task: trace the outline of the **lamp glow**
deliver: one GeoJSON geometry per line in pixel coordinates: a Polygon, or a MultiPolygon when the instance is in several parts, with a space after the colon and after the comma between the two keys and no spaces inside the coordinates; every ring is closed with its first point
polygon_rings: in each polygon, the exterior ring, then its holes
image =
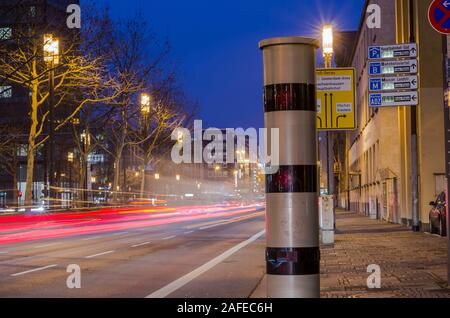
{"type": "Polygon", "coordinates": [[[144,93],[142,94],[141,95],[141,111],[144,115],[148,115],[150,113],[151,105],[152,102],[151,97],[149,94],[144,93]]]}
{"type": "Polygon", "coordinates": [[[45,62],[50,64],[51,63],[54,65],[58,65],[60,61],[59,58],[59,41],[56,37],[55,39],[52,34],[45,34],[44,37],[44,44],[43,48],[44,54],[44,60],[45,62]]]}
{"type": "Polygon", "coordinates": [[[333,27],[330,25],[326,25],[323,27],[322,36],[322,47],[324,56],[328,55],[332,55],[334,51],[333,50],[333,27]]]}

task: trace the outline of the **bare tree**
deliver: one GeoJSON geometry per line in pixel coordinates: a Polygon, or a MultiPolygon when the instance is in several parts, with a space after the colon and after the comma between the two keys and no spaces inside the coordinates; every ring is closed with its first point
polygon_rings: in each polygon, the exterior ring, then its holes
{"type": "Polygon", "coordinates": [[[175,101],[167,98],[157,102],[146,111],[141,111],[137,112],[132,125],[133,127],[130,134],[131,144],[136,146],[140,150],[134,154],[142,163],[140,175],[140,195],[143,199],[146,187],[146,167],[157,164],[170,150],[173,143],[171,139],[172,132],[177,128],[186,120],[187,116],[182,108],[175,104],[175,101]]]}
{"type": "Polygon", "coordinates": [[[148,84],[158,80],[166,74],[164,69],[169,50],[167,42],[160,44],[155,35],[150,32],[142,17],[138,16],[131,21],[122,21],[112,25],[111,36],[105,48],[111,55],[110,68],[118,75],[118,83],[133,88],[120,96],[112,106],[114,111],[108,120],[107,127],[108,144],[101,147],[113,158],[113,178],[112,187],[114,192],[113,200],[117,202],[117,192],[120,188],[120,177],[123,163],[123,155],[125,150],[131,143],[129,136],[133,128],[130,124],[139,110],[139,93],[144,91],[148,84]]]}
{"type": "Polygon", "coordinates": [[[43,134],[45,125],[50,112],[45,106],[51,94],[49,72],[55,72],[54,79],[53,92],[57,98],[54,104],[50,106],[56,109],[61,105],[71,105],[64,110],[70,109],[63,120],[56,126],[55,131],[59,130],[75,118],[76,114],[85,106],[97,103],[103,103],[114,100],[126,85],[118,85],[108,72],[102,57],[79,52],[80,41],[78,36],[67,37],[64,43],[64,49],[58,58],[60,63],[55,66],[44,62],[43,46],[48,43],[43,43],[43,35],[40,28],[31,24],[30,28],[25,27],[21,34],[16,32],[13,39],[9,42],[8,49],[0,54],[0,77],[9,83],[30,90],[30,111],[28,115],[30,123],[28,138],[26,190],[25,201],[27,205],[31,204],[32,198],[32,190],[35,156],[36,150],[47,141],[48,137],[43,134]],[[75,92],[79,99],[74,98],[75,92]]]}
{"type": "Polygon", "coordinates": [[[16,127],[8,125],[0,125],[0,168],[8,174],[11,178],[13,187],[10,189],[12,193],[12,202],[17,205],[18,199],[18,190],[17,186],[18,182],[18,176],[17,172],[19,164],[19,155],[21,135],[21,130],[16,127]]]}

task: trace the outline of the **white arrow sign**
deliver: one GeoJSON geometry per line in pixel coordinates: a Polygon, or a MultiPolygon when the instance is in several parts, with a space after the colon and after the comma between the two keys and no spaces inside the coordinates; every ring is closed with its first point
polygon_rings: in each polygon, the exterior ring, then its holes
{"type": "Polygon", "coordinates": [[[418,74],[418,63],[417,59],[410,59],[408,60],[399,60],[379,62],[369,62],[369,76],[385,75],[410,74],[418,74]]]}
{"type": "Polygon", "coordinates": [[[388,91],[403,90],[418,90],[418,76],[399,76],[397,77],[378,77],[369,79],[369,90],[372,92],[388,91]]]}
{"type": "Polygon", "coordinates": [[[417,106],[419,100],[417,91],[410,91],[408,92],[385,93],[369,94],[369,107],[377,108],[380,107],[388,107],[411,106],[417,106]]]}
{"type": "Polygon", "coordinates": [[[382,46],[373,46],[369,47],[369,52],[368,56],[370,60],[392,59],[395,58],[417,58],[418,54],[417,45],[414,43],[407,44],[392,45],[382,46]]]}

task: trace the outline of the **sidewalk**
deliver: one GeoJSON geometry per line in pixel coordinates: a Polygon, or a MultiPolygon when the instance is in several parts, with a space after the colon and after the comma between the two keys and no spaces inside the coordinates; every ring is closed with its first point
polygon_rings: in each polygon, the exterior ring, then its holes
{"type": "MultiPolygon", "coordinates": [[[[321,297],[326,298],[450,298],[450,289],[446,289],[447,251],[446,238],[422,233],[414,233],[404,227],[387,223],[382,221],[375,221],[363,216],[346,211],[338,210],[336,240],[334,247],[322,247],[321,272],[321,297]],[[367,289],[367,280],[371,273],[367,273],[367,267],[372,264],[381,266],[381,289],[367,289]]],[[[251,297],[266,297],[266,280],[264,278],[251,297]]]]}

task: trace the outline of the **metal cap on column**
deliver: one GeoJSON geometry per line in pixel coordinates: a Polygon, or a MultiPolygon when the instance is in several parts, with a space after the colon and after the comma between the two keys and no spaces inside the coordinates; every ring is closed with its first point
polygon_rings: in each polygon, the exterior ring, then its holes
{"type": "Polygon", "coordinates": [[[279,169],[277,173],[266,176],[267,210],[267,248],[266,253],[268,293],[268,298],[320,298],[320,264],[317,159],[316,98],[315,77],[316,51],[320,43],[313,39],[300,37],[271,38],[260,42],[264,60],[265,125],[268,130],[275,128],[279,128],[279,169]]]}

